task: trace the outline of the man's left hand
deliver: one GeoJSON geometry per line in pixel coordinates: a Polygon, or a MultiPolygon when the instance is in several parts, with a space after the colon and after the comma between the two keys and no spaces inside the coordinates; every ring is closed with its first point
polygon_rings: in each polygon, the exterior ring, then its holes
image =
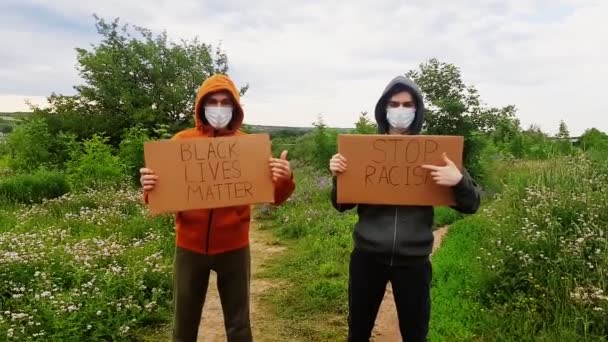
{"type": "Polygon", "coordinates": [[[436,184],[444,186],[455,186],[462,180],[463,176],[457,166],[447,157],[446,153],[443,153],[443,158],[447,165],[443,166],[427,165],[422,165],[422,168],[426,169],[431,171],[431,175],[436,183],[436,184]]]}
{"type": "Polygon", "coordinates": [[[272,178],[274,182],[281,180],[289,180],[292,176],[292,172],[291,168],[290,163],[287,159],[288,151],[282,151],[280,158],[270,158],[269,164],[271,169],[272,178]]]}

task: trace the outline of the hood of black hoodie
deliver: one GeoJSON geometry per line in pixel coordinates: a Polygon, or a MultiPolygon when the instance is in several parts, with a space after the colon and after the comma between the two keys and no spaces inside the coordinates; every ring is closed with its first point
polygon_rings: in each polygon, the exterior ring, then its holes
{"type": "Polygon", "coordinates": [[[408,129],[408,134],[413,135],[419,134],[422,128],[424,117],[424,105],[422,93],[416,83],[404,76],[397,76],[387,85],[376,105],[375,110],[375,117],[378,128],[378,134],[384,134],[388,133],[390,127],[386,117],[387,113],[386,109],[391,91],[394,88],[399,85],[403,86],[408,91],[415,97],[416,107],[415,119],[414,120],[408,129]]]}

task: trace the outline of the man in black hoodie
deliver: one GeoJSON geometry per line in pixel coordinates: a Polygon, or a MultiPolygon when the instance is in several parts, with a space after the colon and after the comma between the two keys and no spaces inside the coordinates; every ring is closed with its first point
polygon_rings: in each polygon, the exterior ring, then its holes
{"type": "MultiPolygon", "coordinates": [[[[330,161],[330,169],[334,178],[332,197],[333,206],[340,212],[357,207],[358,218],[353,235],[354,245],[349,268],[349,332],[348,341],[368,341],[388,282],[392,285],[398,315],[401,334],[404,341],[426,341],[430,317],[430,290],[432,269],[429,257],[433,244],[433,227],[434,211],[432,206],[413,206],[346,204],[337,204],[337,176],[346,171],[347,161],[341,154],[335,154],[330,161]]],[[[424,113],[423,97],[417,85],[406,77],[398,76],[389,83],[376,105],[375,114],[379,134],[419,134],[423,125],[424,113]]],[[[453,208],[463,213],[471,214],[477,212],[480,202],[480,193],[475,183],[466,172],[462,172],[444,155],[445,166],[424,165],[436,183],[453,188],[456,204],[453,208]]]]}

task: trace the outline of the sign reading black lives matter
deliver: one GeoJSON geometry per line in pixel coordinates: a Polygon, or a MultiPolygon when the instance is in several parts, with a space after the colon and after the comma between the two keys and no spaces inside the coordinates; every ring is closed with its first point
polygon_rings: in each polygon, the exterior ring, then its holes
{"type": "Polygon", "coordinates": [[[274,191],[269,165],[269,159],[271,155],[270,140],[268,134],[252,134],[239,136],[211,138],[193,138],[147,142],[144,146],[146,166],[154,171],[158,178],[156,188],[148,194],[149,211],[152,215],[168,212],[173,212],[196,209],[215,208],[261,203],[269,203],[273,201],[274,191]]]}
{"type": "Polygon", "coordinates": [[[338,136],[338,150],[347,159],[347,171],[338,177],[338,203],[405,205],[455,205],[452,188],[437,185],[428,171],[421,166],[425,164],[446,166],[441,154],[445,153],[462,171],[462,159],[464,138],[459,136],[428,136],[420,135],[416,136],[398,135],[352,135],[348,134],[338,136]]]}

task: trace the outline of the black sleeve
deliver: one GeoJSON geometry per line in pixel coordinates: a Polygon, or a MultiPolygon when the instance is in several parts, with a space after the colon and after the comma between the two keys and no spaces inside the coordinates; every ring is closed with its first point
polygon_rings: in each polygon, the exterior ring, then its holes
{"type": "Polygon", "coordinates": [[[332,183],[333,183],[331,194],[331,199],[333,207],[338,211],[341,212],[352,209],[357,205],[355,204],[339,204],[337,201],[337,178],[333,177],[332,183]]]}
{"type": "Polygon", "coordinates": [[[452,208],[464,214],[475,214],[479,208],[481,193],[479,187],[466,170],[463,170],[463,177],[459,183],[452,187],[454,193],[456,204],[452,208]]]}

